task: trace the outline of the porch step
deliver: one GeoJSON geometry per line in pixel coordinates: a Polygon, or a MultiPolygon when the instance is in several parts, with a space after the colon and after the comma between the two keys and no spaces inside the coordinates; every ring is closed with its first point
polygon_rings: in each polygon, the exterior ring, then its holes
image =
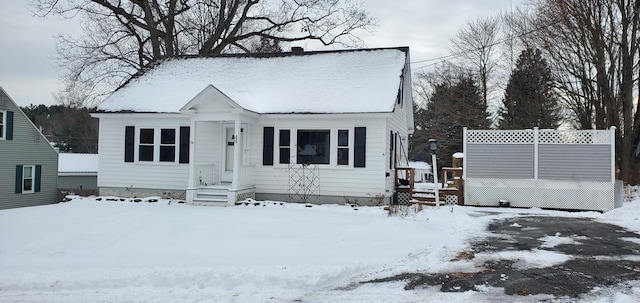
{"type": "Polygon", "coordinates": [[[213,186],[209,187],[201,188],[198,189],[194,198],[194,203],[202,203],[206,205],[215,204],[213,203],[220,204],[226,204],[228,199],[228,187],[222,186],[213,186]]]}

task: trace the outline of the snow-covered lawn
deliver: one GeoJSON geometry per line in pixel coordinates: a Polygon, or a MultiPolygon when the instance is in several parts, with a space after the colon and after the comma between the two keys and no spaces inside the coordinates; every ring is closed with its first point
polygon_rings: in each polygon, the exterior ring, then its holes
{"type": "MultiPolygon", "coordinates": [[[[468,240],[486,236],[485,227],[491,219],[519,216],[525,213],[591,217],[640,231],[640,201],[625,203],[625,207],[606,213],[573,213],[533,210],[470,208],[454,206],[431,208],[404,217],[390,216],[380,207],[357,207],[334,205],[312,206],[274,202],[256,202],[257,205],[229,207],[195,207],[161,200],[155,203],[102,201],[86,198],[77,198],[70,202],[53,205],[5,210],[0,210],[0,302],[461,302],[493,302],[500,296],[500,290],[487,289],[483,292],[441,293],[434,289],[403,290],[403,283],[356,284],[360,282],[406,272],[442,272],[465,270],[465,262],[450,262],[458,253],[468,248],[468,240]]],[[[528,264],[545,263],[546,256],[540,252],[511,257],[531,260],[528,264]]],[[[640,298],[611,295],[591,302],[632,302],[640,298]]]]}

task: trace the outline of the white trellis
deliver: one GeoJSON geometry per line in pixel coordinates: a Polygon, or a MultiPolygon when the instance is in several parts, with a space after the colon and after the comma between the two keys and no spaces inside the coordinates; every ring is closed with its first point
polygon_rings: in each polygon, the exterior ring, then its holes
{"type": "Polygon", "coordinates": [[[508,201],[511,206],[604,211],[614,208],[615,180],[615,126],[608,130],[540,130],[536,128],[527,130],[464,130],[464,156],[465,205],[498,206],[501,201],[508,201]]]}

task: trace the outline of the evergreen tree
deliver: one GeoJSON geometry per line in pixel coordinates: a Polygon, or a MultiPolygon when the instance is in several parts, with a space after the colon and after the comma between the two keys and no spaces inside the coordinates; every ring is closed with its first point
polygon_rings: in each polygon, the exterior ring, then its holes
{"type": "Polygon", "coordinates": [[[541,55],[540,50],[529,48],[522,51],[517,61],[514,69],[508,82],[503,101],[504,107],[500,112],[502,120],[500,126],[503,129],[526,129],[536,127],[547,129],[556,129],[562,122],[562,110],[558,98],[553,94],[551,72],[546,60],[541,55]]]}
{"type": "Polygon", "coordinates": [[[489,123],[483,103],[482,92],[471,76],[461,75],[456,79],[445,80],[436,86],[425,109],[416,108],[416,125],[420,126],[412,138],[412,150],[413,158],[423,158],[429,153],[428,138],[435,138],[438,142],[438,149],[437,154],[439,167],[451,165],[453,153],[462,151],[463,127],[467,127],[471,129],[488,129],[489,123]]]}

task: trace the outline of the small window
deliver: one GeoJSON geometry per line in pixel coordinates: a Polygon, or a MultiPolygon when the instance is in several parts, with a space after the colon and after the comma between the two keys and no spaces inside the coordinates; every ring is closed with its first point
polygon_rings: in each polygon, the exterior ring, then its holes
{"type": "Polygon", "coordinates": [[[282,164],[289,164],[290,162],[290,130],[280,130],[279,133],[279,163],[282,164]]]}
{"type": "Polygon", "coordinates": [[[140,129],[139,152],[139,161],[153,161],[154,157],[154,129],[140,129]]]}
{"type": "Polygon", "coordinates": [[[338,139],[337,160],[337,164],[340,165],[349,165],[349,131],[347,130],[338,130],[338,139]]]}
{"type": "Polygon", "coordinates": [[[34,166],[29,166],[25,165],[24,167],[23,165],[22,180],[22,193],[33,193],[34,191],[34,166]]]}
{"type": "Polygon", "coordinates": [[[176,144],[176,129],[161,129],[160,134],[159,161],[164,162],[175,162],[176,144]]]}
{"type": "Polygon", "coordinates": [[[4,139],[5,137],[6,120],[5,115],[6,115],[4,111],[0,111],[0,139],[4,139]]]}
{"type": "Polygon", "coordinates": [[[330,154],[330,130],[298,130],[297,135],[297,164],[329,164],[330,154]]]}

